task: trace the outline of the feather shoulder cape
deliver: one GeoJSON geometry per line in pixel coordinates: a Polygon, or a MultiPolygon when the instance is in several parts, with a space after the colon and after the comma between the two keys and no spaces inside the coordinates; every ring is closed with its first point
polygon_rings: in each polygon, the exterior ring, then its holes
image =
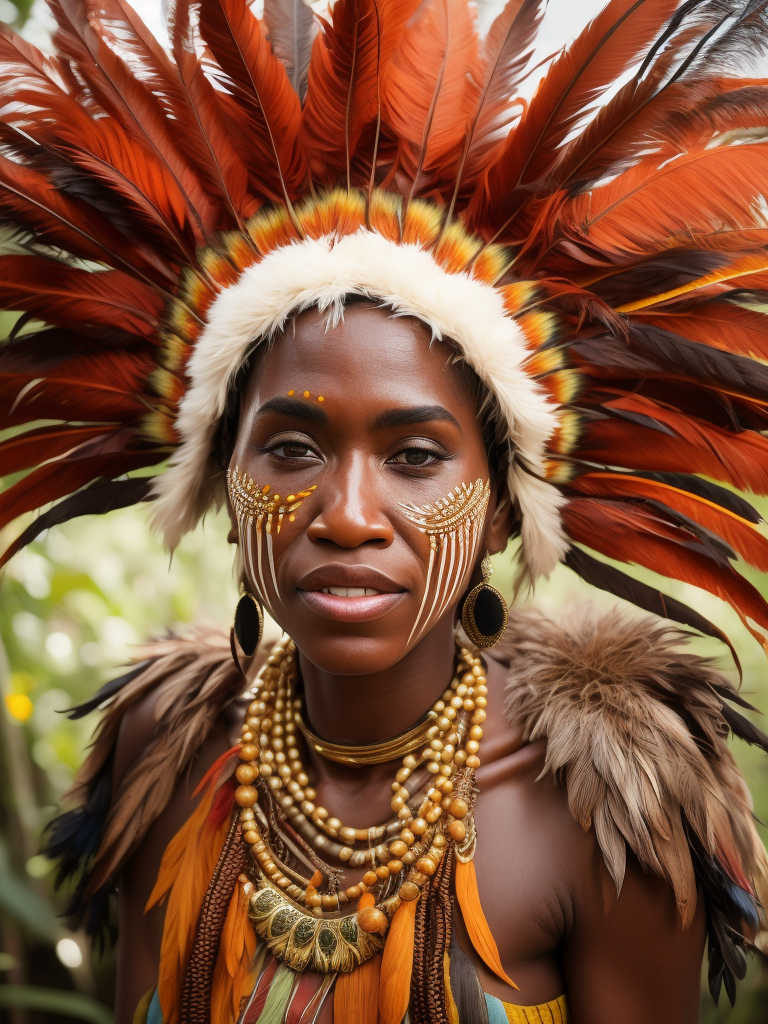
{"type": "MultiPolygon", "coordinates": [[[[505,711],[511,722],[523,724],[526,740],[547,737],[545,770],[566,788],[571,812],[586,831],[593,828],[608,870],[620,893],[628,848],[645,869],[665,879],[674,890],[683,924],[691,922],[699,891],[707,907],[710,989],[717,999],[723,982],[731,999],[746,968],[744,953],[752,947],[768,952],[768,858],[753,821],[749,794],[726,741],[731,733],[768,751],[768,739],[733,707],[750,707],[708,661],[685,651],[687,637],[672,626],[616,613],[586,616],[563,627],[534,612],[514,612],[500,653],[510,667],[505,711]]],[[[241,693],[244,683],[222,634],[198,634],[189,638],[162,640],[142,651],[144,659],[71,714],[80,716],[106,703],[95,744],[70,793],[71,807],[51,824],[47,852],[60,860],[60,880],[74,883],[69,911],[94,933],[105,927],[107,903],[117,875],[160,814],[217,717],[241,693]],[[118,727],[126,711],[155,690],[156,734],[114,792],[109,777],[118,727]]],[[[190,942],[206,889],[228,831],[237,758],[229,751],[218,765],[216,783],[179,837],[179,853],[193,845],[194,871],[185,875],[186,903],[196,892],[197,905],[186,907],[190,942]]],[[[171,888],[179,866],[169,873],[171,888]]]]}

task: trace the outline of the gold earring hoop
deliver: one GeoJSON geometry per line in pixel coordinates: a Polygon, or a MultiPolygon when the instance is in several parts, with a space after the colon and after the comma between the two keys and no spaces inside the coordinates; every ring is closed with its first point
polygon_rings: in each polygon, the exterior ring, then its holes
{"type": "Polygon", "coordinates": [[[233,637],[239,649],[236,653],[248,658],[252,657],[258,648],[263,634],[264,618],[262,606],[256,598],[246,590],[238,602],[235,612],[233,631],[233,637]]]}
{"type": "Polygon", "coordinates": [[[494,646],[503,636],[508,620],[508,612],[506,603],[501,593],[489,584],[493,569],[488,553],[481,563],[483,581],[473,588],[466,597],[461,615],[461,621],[464,631],[471,642],[480,649],[494,646]]]}

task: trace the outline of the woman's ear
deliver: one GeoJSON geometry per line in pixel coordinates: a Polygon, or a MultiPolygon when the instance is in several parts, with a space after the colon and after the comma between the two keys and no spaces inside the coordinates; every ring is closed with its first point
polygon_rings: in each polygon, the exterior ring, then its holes
{"type": "Polygon", "coordinates": [[[502,477],[499,481],[496,492],[496,501],[490,517],[486,522],[485,535],[485,548],[491,554],[497,554],[504,551],[515,527],[515,509],[509,493],[506,478],[502,477]]]}

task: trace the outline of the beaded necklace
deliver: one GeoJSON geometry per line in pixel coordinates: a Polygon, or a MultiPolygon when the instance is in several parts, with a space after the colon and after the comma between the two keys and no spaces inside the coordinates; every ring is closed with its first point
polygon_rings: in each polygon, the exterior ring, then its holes
{"type": "MultiPolygon", "coordinates": [[[[417,900],[450,849],[463,862],[472,858],[475,837],[472,810],[476,790],[474,778],[487,702],[487,682],[481,658],[464,648],[458,647],[453,681],[429,711],[423,727],[409,731],[409,748],[391,786],[393,820],[365,830],[346,825],[318,804],[302,760],[297,733],[308,731],[301,716],[302,700],[296,693],[295,644],[286,636],[272,650],[255,686],[242,731],[235,798],[239,808],[239,831],[251,854],[248,874],[240,876],[255,929],[274,955],[296,970],[350,971],[382,949],[390,920],[402,902],[417,900]],[[334,859],[351,868],[367,868],[360,879],[343,889],[337,883],[342,870],[329,865],[320,857],[334,859]],[[423,768],[425,777],[412,794],[405,784],[417,780],[423,768]]],[[[353,748],[364,763],[381,762],[387,750],[402,748],[403,736],[364,748],[353,748]]]]}

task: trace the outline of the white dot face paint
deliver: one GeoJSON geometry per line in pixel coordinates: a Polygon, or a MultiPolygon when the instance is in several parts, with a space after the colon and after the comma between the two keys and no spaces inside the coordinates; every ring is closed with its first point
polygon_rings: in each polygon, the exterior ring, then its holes
{"type": "Polygon", "coordinates": [[[478,553],[490,496],[490,483],[479,479],[472,483],[462,483],[446,496],[433,504],[418,505],[399,503],[409,521],[429,537],[430,551],[426,583],[423,598],[408,640],[408,646],[414,638],[418,641],[439,619],[455,598],[463,581],[467,569],[474,564],[478,553]]]}
{"type": "Polygon", "coordinates": [[[269,483],[262,487],[236,466],[234,470],[227,470],[227,485],[230,499],[237,521],[245,571],[263,605],[270,611],[281,601],[275,568],[273,538],[280,533],[286,516],[291,523],[294,518],[293,513],[300,507],[304,499],[311,495],[316,486],[283,497],[272,493],[269,483]]]}

